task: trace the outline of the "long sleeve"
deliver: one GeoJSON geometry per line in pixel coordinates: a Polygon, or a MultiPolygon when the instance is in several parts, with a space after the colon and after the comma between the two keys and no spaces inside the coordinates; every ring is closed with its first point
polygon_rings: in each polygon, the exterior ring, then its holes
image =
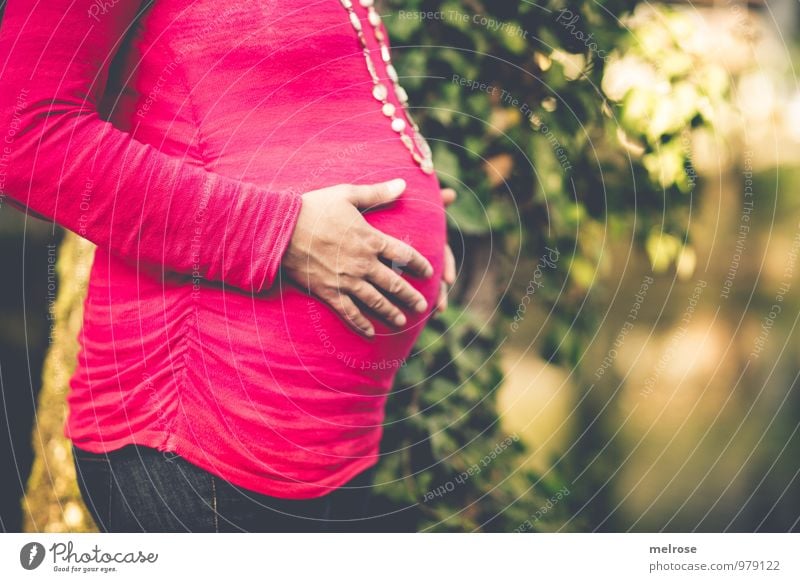
{"type": "Polygon", "coordinates": [[[10,0],[0,30],[0,196],[10,198],[30,212],[53,221],[127,261],[155,265],[179,273],[200,273],[204,278],[258,293],[272,285],[299,214],[302,199],[297,193],[273,191],[217,174],[163,153],[103,120],[98,111],[108,77],[108,67],[143,4],[142,0],[10,0]]]}

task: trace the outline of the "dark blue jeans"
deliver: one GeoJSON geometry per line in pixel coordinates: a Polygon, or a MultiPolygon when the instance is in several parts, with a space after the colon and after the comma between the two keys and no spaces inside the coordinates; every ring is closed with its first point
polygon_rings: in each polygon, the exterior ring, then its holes
{"type": "Polygon", "coordinates": [[[260,494],[237,487],[172,453],[163,453],[148,447],[130,445],[106,454],[95,454],[73,447],[78,482],[82,496],[100,530],[108,532],[278,532],[363,531],[375,468],[365,471],[340,488],[318,498],[302,500],[281,499],[260,494]]]}

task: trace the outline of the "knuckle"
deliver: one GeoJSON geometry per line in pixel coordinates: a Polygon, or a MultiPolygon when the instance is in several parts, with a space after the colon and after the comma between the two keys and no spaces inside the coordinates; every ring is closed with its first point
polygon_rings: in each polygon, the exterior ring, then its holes
{"type": "Polygon", "coordinates": [[[403,289],[404,285],[402,279],[398,277],[393,277],[389,285],[389,292],[393,294],[399,294],[403,289]]]}
{"type": "Polygon", "coordinates": [[[330,291],[338,289],[340,279],[337,273],[332,270],[323,277],[320,282],[320,287],[326,291],[330,291]]]}
{"type": "Polygon", "coordinates": [[[316,289],[316,294],[325,301],[329,303],[334,299],[336,295],[334,290],[331,286],[324,285],[316,289]]]}
{"type": "Polygon", "coordinates": [[[398,249],[399,261],[406,265],[411,262],[415,255],[414,249],[405,243],[401,243],[398,249]]]}
{"type": "Polygon", "coordinates": [[[340,304],[341,295],[342,289],[337,285],[333,284],[329,284],[324,287],[322,291],[323,296],[330,302],[334,302],[340,304]]]}
{"type": "Polygon", "coordinates": [[[373,254],[382,254],[386,250],[388,243],[387,239],[385,237],[379,236],[376,234],[372,234],[368,240],[367,245],[373,254]]]}
{"type": "Polygon", "coordinates": [[[364,252],[363,248],[359,244],[358,253],[359,253],[356,258],[356,265],[358,269],[359,274],[362,275],[369,273],[374,266],[377,259],[374,255],[364,252]]]}
{"type": "Polygon", "coordinates": [[[337,264],[330,277],[330,285],[337,288],[347,288],[351,277],[352,270],[352,265],[341,263],[342,264],[337,264]]]}
{"type": "Polygon", "coordinates": [[[358,257],[354,262],[353,266],[354,270],[354,274],[357,276],[362,277],[370,272],[372,266],[372,262],[370,259],[363,257],[358,257]]]}
{"type": "Polygon", "coordinates": [[[336,260],[333,269],[332,269],[337,278],[337,279],[346,276],[350,270],[349,265],[344,261],[336,260]]]}

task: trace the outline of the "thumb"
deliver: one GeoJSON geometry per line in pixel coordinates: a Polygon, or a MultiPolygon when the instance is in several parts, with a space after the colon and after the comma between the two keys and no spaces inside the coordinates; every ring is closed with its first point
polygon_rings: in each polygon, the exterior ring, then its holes
{"type": "Polygon", "coordinates": [[[406,182],[402,179],[395,179],[390,181],[376,184],[366,185],[353,185],[345,197],[357,208],[364,210],[394,201],[406,190],[406,182]]]}

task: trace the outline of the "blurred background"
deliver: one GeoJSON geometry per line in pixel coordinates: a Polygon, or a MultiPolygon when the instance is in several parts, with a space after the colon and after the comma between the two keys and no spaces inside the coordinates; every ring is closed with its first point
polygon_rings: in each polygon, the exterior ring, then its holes
{"type": "MultiPolygon", "coordinates": [[[[403,81],[412,98],[413,111],[433,147],[440,180],[460,193],[449,217],[451,243],[460,264],[449,310],[427,326],[390,399],[373,529],[384,531],[795,531],[800,530],[800,333],[800,196],[800,96],[796,1],[718,1],[651,3],[623,1],[527,2],[390,0],[380,5],[403,81]]],[[[64,400],[74,359],[91,244],[14,210],[0,197],[0,387],[2,398],[0,527],[5,531],[87,531],[94,527],[78,496],[68,445],[63,439],[64,400]]]]}

